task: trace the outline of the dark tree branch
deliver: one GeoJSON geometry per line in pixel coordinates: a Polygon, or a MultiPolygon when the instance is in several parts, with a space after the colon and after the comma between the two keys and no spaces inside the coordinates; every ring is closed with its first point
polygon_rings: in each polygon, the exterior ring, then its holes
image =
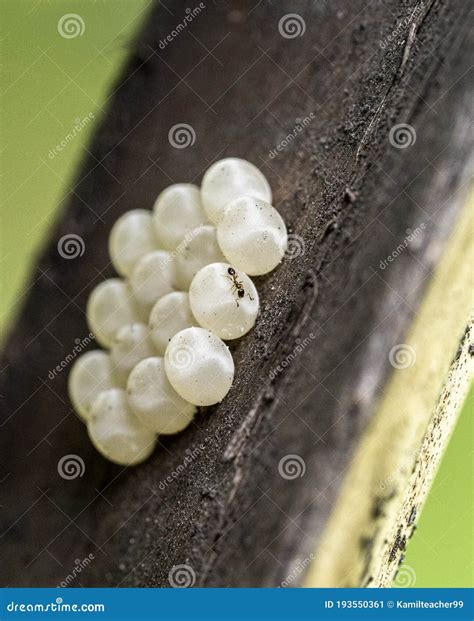
{"type": "Polygon", "coordinates": [[[187,2],[153,7],[109,108],[67,199],[67,204],[32,275],[32,284],[5,349],[1,367],[2,421],[1,448],[2,506],[2,584],[52,587],[70,573],[76,560],[94,553],[95,560],[79,576],[75,585],[167,586],[170,567],[187,562],[195,570],[197,586],[275,586],[285,579],[294,563],[313,551],[339,491],[349,460],[369,420],[389,372],[388,351],[403,339],[462,203],[472,142],[469,132],[469,45],[467,39],[468,2],[371,1],[348,2],[255,3],[241,2],[210,3],[164,50],[159,44],[183,19],[187,2]],[[174,181],[199,181],[210,162],[227,155],[241,156],[260,166],[272,183],[276,202],[292,232],[304,241],[304,253],[257,282],[263,305],[257,327],[233,348],[237,370],[234,386],[222,405],[200,412],[195,424],[179,436],[166,439],[146,465],[125,471],[106,462],[95,451],[67,399],[65,371],[50,381],[48,374],[88,332],[83,311],[91,288],[112,272],[107,255],[107,236],[115,218],[128,209],[151,206],[159,191],[174,181]],[[87,246],[83,257],[71,262],[57,254],[56,241],[66,233],[81,234],[87,246]],[[57,460],[69,452],[83,457],[87,468],[83,477],[67,482],[57,475],[57,460]],[[306,463],[306,476],[288,482],[278,474],[278,461],[287,454],[299,454],[306,463]],[[391,147],[388,133],[395,123],[409,123],[416,130],[417,142],[407,150],[391,147]],[[305,36],[286,40],[278,31],[280,17],[296,10],[305,19],[305,36]],[[382,272],[379,264],[422,222],[427,226],[418,244],[404,251],[390,268],[382,272]],[[173,149],[167,135],[175,123],[188,123],[196,132],[196,143],[185,150],[173,149]],[[268,154],[311,112],[315,118],[273,159],[268,154]],[[310,340],[288,368],[271,380],[270,375],[304,338],[310,340]],[[183,461],[188,449],[196,456],[174,482],[159,486],[183,461]]]}

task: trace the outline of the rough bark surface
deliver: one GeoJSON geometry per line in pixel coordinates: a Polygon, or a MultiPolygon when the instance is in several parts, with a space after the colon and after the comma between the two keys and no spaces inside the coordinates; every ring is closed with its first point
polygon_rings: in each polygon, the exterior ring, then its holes
{"type": "MultiPolygon", "coordinates": [[[[430,283],[402,345],[392,353],[395,368],[384,389],[370,424],[359,442],[328,522],[319,540],[314,561],[305,578],[305,585],[321,587],[356,586],[387,587],[392,583],[399,564],[403,562],[408,539],[414,533],[416,517],[420,514],[441,457],[454,427],[473,376],[472,337],[472,299],[474,252],[472,237],[474,214],[472,201],[466,204],[449,239],[442,258],[430,279],[430,283]]],[[[397,576],[397,585],[413,585],[416,579],[413,569],[407,566],[397,576]]],[[[440,523],[437,533],[442,537],[443,527],[440,523]]]]}
{"type": "Polygon", "coordinates": [[[389,371],[388,351],[401,341],[452,226],[466,186],[473,135],[469,135],[469,85],[468,2],[408,1],[354,2],[229,2],[207,5],[172,42],[159,46],[194,4],[174,2],[153,7],[82,168],[67,197],[67,204],[34,271],[32,283],[5,349],[1,365],[1,586],[53,586],[64,580],[89,553],[95,558],[70,585],[168,586],[171,567],[185,563],[193,569],[196,586],[276,586],[310,556],[331,510],[353,450],[370,418],[389,371]],[[158,192],[173,181],[197,181],[211,162],[228,154],[243,157],[261,166],[274,189],[275,201],[294,235],[295,256],[257,283],[263,308],[256,328],[233,347],[237,371],[233,388],[221,405],[201,411],[194,425],[178,436],[164,440],[149,462],[135,469],[121,469],[104,461],[91,446],[84,428],[68,403],[66,370],[51,379],[47,376],[88,332],[84,312],[88,294],[97,283],[113,273],[107,257],[107,236],[116,217],[128,209],[151,206],[158,192]],[[86,243],[85,255],[71,262],[57,253],[57,240],[66,233],[78,233],[86,243]],[[85,462],[84,476],[66,481],[57,474],[58,460],[66,454],[78,454],[85,462]],[[171,147],[167,132],[179,122],[193,126],[196,142],[184,150],[171,147]],[[404,149],[392,147],[388,132],[396,123],[408,123],[416,130],[416,143],[404,149]],[[278,474],[280,459],[294,453],[305,461],[305,475],[289,481],[278,474]],[[279,31],[279,19],[295,11],[305,20],[304,35],[286,39],[279,31]],[[382,271],[378,264],[404,243],[397,259],[382,271]],[[422,224],[426,227],[413,243],[405,244],[408,231],[422,224]],[[268,153],[293,132],[296,136],[272,158],[268,153]],[[294,133],[297,123],[308,116],[312,121],[294,133]],[[277,365],[292,360],[281,373],[277,365]]]}

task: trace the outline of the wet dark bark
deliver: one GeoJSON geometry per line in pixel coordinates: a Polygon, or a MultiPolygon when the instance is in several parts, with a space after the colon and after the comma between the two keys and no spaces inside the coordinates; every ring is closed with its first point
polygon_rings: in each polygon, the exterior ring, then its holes
{"type": "Polygon", "coordinates": [[[151,10],[87,157],[71,187],[62,213],[33,272],[31,284],[4,351],[1,367],[1,585],[55,586],[73,572],[77,558],[95,557],[70,585],[168,586],[168,572],[177,563],[192,566],[196,586],[276,586],[311,556],[336,497],[348,462],[388,376],[390,347],[401,342],[450,230],[465,192],[472,141],[469,123],[469,44],[467,40],[468,2],[360,1],[346,2],[228,2],[208,5],[167,46],[159,45],[183,18],[190,3],[168,2],[151,10]],[[110,465],[95,452],[67,399],[67,370],[50,379],[48,375],[88,333],[84,312],[89,291],[112,272],[107,256],[107,235],[118,214],[136,207],[150,207],[159,191],[172,182],[197,181],[211,162],[228,154],[243,157],[259,165],[271,181],[276,202],[303,252],[258,282],[263,308],[256,328],[235,346],[236,381],[222,405],[201,411],[191,429],[164,441],[146,465],[126,470],[110,465]],[[68,232],[82,236],[87,250],[81,258],[66,261],[57,252],[57,240],[68,232]],[[84,476],[68,481],[57,475],[58,460],[66,454],[78,454],[85,462],[84,476]],[[409,123],[416,132],[416,143],[404,150],[391,146],[388,132],[397,123],[409,123]],[[195,130],[196,142],[184,150],[173,148],[167,138],[171,126],[187,123],[195,130]],[[279,19],[296,11],[306,22],[303,36],[290,39],[280,36],[279,19]],[[279,461],[290,453],[304,459],[306,473],[292,481],[279,476],[279,461]],[[398,258],[382,270],[379,264],[401,245],[398,258]],[[167,483],[189,451],[190,461],[178,477],[167,483]],[[292,132],[296,136],[272,158],[269,154],[292,132]],[[423,231],[406,245],[407,231],[423,224],[423,231]]]}

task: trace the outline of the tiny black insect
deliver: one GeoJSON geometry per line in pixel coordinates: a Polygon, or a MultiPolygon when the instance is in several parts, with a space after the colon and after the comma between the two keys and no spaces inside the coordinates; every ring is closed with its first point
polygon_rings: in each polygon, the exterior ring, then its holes
{"type": "MultiPolygon", "coordinates": [[[[232,291],[236,291],[238,298],[242,298],[246,295],[244,287],[242,282],[238,280],[236,272],[232,266],[227,269],[228,274],[227,278],[232,281],[233,285],[232,287],[232,291]]],[[[248,297],[253,301],[255,299],[247,292],[248,297]]],[[[239,303],[237,299],[236,301],[237,307],[239,307],[239,303]]]]}

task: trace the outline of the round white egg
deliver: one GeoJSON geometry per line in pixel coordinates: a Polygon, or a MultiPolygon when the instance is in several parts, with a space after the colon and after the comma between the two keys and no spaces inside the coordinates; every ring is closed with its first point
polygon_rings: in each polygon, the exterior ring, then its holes
{"type": "Polygon", "coordinates": [[[127,284],[122,279],[116,278],[106,280],[98,285],[91,293],[87,303],[86,314],[89,327],[94,334],[98,343],[104,347],[109,348],[112,346],[115,336],[120,328],[137,320],[137,313],[133,303],[131,292],[127,284]]]}
{"type": "Polygon", "coordinates": [[[176,255],[174,259],[174,283],[177,288],[183,290],[188,290],[192,279],[201,268],[211,263],[225,261],[225,258],[219,246],[217,239],[217,231],[215,227],[211,225],[202,225],[189,233],[176,255]]]}
{"type": "Polygon", "coordinates": [[[166,251],[158,250],[147,254],[141,258],[135,267],[130,278],[130,284],[133,295],[137,303],[150,310],[153,304],[161,297],[172,291],[172,280],[173,276],[172,257],[170,253],[166,251]]]}
{"type": "Polygon", "coordinates": [[[217,228],[217,234],[219,245],[227,260],[235,267],[250,275],[261,275],[272,271],[281,261],[287,248],[288,238],[286,227],[282,218],[276,209],[267,202],[247,196],[236,199],[227,205],[223,218],[217,228]]]}
{"type": "Polygon", "coordinates": [[[229,202],[242,196],[251,196],[272,203],[272,195],[270,185],[261,171],[251,163],[245,160],[237,158],[228,158],[215,162],[206,172],[202,181],[201,192],[202,200],[206,214],[213,223],[218,224],[224,215],[224,208],[229,202]]]}
{"type": "Polygon", "coordinates": [[[147,325],[136,322],[123,327],[118,332],[114,340],[110,353],[115,372],[125,383],[131,370],[142,360],[148,357],[152,356],[156,353],[150,337],[150,331],[147,325]]]}
{"type": "Polygon", "coordinates": [[[125,213],[116,221],[112,228],[109,238],[109,254],[113,265],[118,273],[123,276],[130,276],[133,269],[142,256],[158,248],[157,240],[155,236],[152,212],[142,209],[137,209],[125,213]]]}
{"type": "Polygon", "coordinates": [[[72,367],[68,377],[68,390],[70,399],[75,410],[86,421],[89,417],[91,404],[101,391],[120,386],[120,382],[117,379],[113,371],[113,367],[110,355],[102,350],[96,350],[85,353],[77,358],[72,367]]]}
{"type": "Polygon", "coordinates": [[[132,410],[142,424],[154,432],[161,434],[172,434],[180,432],[190,424],[196,410],[195,406],[180,397],[171,385],[166,375],[163,358],[159,357],[150,357],[137,364],[131,372],[127,384],[128,401],[132,410]]]}
{"type": "Polygon", "coordinates": [[[181,397],[192,404],[200,406],[208,406],[219,402],[226,396],[232,384],[234,375],[234,364],[232,356],[226,344],[212,332],[203,328],[192,327],[181,331],[172,338],[165,353],[165,368],[167,376],[172,386],[181,397]]]}
{"type": "Polygon", "coordinates": [[[90,439],[96,448],[104,457],[117,464],[125,466],[136,465],[149,457],[155,447],[156,441],[155,433],[143,426],[132,412],[128,404],[125,391],[121,389],[110,389],[99,394],[92,404],[91,413],[88,422],[88,431],[90,439]]]}
{"type": "Polygon", "coordinates": [[[154,222],[156,235],[160,246],[167,250],[172,251],[183,241],[187,233],[207,220],[201,201],[201,195],[198,187],[192,184],[184,183],[171,185],[160,193],[154,205],[154,222]]]}
{"type": "Polygon", "coordinates": [[[225,340],[240,338],[254,326],[259,308],[259,299],[257,291],[251,279],[245,274],[227,263],[213,263],[201,269],[194,278],[190,286],[189,295],[191,310],[198,323],[203,327],[212,330],[216,335],[225,340]]]}
{"type": "Polygon", "coordinates": [[[183,329],[197,325],[196,320],[192,314],[189,302],[189,296],[187,292],[177,291],[168,294],[159,299],[153,307],[150,313],[149,322],[152,341],[158,353],[163,356],[169,342],[174,335],[183,329]]]}

